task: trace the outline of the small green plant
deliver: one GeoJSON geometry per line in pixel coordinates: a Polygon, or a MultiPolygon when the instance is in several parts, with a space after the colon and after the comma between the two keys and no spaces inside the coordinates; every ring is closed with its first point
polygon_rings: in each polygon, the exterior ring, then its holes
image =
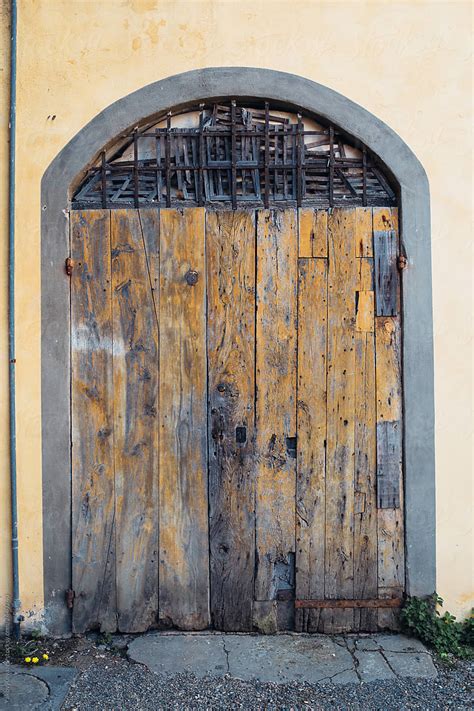
{"type": "Polygon", "coordinates": [[[474,649],[474,607],[471,611],[471,615],[465,620],[462,627],[461,640],[462,644],[474,649]]]}
{"type": "Polygon", "coordinates": [[[401,612],[401,623],[406,632],[418,638],[423,642],[434,649],[441,659],[447,659],[451,657],[464,658],[474,658],[474,618],[473,614],[463,622],[458,622],[455,617],[448,612],[441,615],[439,609],[443,604],[443,600],[435,592],[431,597],[424,599],[415,597],[407,599],[401,612]]]}
{"type": "Polygon", "coordinates": [[[97,639],[97,643],[98,645],[111,646],[113,642],[113,640],[112,635],[108,632],[102,632],[98,635],[97,639]]]}

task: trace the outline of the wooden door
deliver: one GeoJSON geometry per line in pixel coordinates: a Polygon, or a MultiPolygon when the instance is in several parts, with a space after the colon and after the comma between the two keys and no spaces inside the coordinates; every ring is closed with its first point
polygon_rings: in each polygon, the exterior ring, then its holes
{"type": "Polygon", "coordinates": [[[384,208],[221,211],[190,209],[73,211],[71,217],[72,466],[74,630],[138,632],[154,626],[270,632],[285,629],[312,631],[369,630],[396,625],[394,608],[383,600],[400,599],[404,588],[401,441],[400,345],[397,210],[384,208]]]}

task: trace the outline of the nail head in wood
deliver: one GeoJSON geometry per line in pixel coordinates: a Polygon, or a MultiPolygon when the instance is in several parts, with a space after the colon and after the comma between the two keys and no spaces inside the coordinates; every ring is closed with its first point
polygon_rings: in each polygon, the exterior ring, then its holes
{"type": "Polygon", "coordinates": [[[185,276],[186,281],[189,286],[193,286],[197,284],[199,277],[199,275],[197,271],[189,269],[185,276]]]}

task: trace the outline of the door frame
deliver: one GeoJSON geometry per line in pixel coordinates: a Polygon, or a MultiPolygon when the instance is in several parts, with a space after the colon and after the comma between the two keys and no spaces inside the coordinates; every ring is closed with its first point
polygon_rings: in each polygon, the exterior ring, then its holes
{"type": "Polygon", "coordinates": [[[204,101],[262,99],[326,119],[369,148],[380,160],[399,187],[400,240],[408,262],[402,281],[404,449],[406,591],[408,595],[430,595],[436,587],[434,414],[434,379],[430,208],[429,183],[423,167],[411,150],[395,132],[365,109],[331,89],[303,77],[267,69],[224,67],[190,71],[154,82],[111,104],[79,131],[55,158],[44,173],[41,184],[41,321],[42,457],[45,626],[51,634],[67,634],[71,628],[71,617],[63,596],[71,584],[70,354],[70,284],[63,265],[69,254],[69,208],[72,193],[99,152],[116,137],[147,118],[204,101]]]}

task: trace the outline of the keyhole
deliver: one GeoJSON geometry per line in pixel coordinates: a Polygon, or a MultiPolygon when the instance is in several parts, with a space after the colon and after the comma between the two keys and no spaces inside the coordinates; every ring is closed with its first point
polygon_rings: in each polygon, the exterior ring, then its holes
{"type": "Polygon", "coordinates": [[[237,426],[236,429],[236,442],[240,444],[244,444],[245,443],[247,438],[246,427],[244,426],[237,426]]]}

